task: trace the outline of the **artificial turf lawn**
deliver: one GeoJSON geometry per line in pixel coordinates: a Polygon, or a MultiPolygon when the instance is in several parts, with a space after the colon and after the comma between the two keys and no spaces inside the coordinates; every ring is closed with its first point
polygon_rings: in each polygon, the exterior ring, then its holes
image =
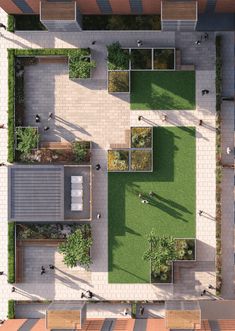
{"type": "Polygon", "coordinates": [[[146,72],[140,71],[131,71],[131,92],[130,97],[132,110],[191,110],[195,109],[195,71],[150,71],[146,72]]]}
{"type": "Polygon", "coordinates": [[[142,259],[143,254],[147,247],[146,236],[154,227],[159,235],[171,235],[177,238],[195,238],[195,129],[187,127],[154,127],[154,153],[153,157],[154,163],[154,171],[151,173],[108,173],[108,192],[109,230],[108,234],[109,248],[109,283],[145,283],[150,281],[150,265],[142,259]],[[157,195],[150,199],[150,204],[142,204],[138,195],[139,193],[148,195],[151,190],[157,195]]]}

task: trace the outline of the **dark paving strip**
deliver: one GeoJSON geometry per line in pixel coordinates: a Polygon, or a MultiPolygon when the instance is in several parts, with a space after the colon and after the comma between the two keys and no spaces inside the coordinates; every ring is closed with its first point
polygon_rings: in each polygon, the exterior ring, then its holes
{"type": "Polygon", "coordinates": [[[30,331],[34,325],[38,322],[38,319],[29,319],[17,330],[20,331],[30,331]]]}
{"type": "Polygon", "coordinates": [[[28,14],[34,13],[33,12],[33,11],[31,7],[29,6],[25,0],[13,0],[14,4],[20,9],[21,9],[23,13],[28,14]]]}
{"type": "Polygon", "coordinates": [[[235,15],[233,14],[219,14],[205,13],[198,16],[198,22],[196,28],[197,31],[234,31],[235,25],[235,15]]]}
{"type": "Polygon", "coordinates": [[[101,331],[110,331],[114,330],[114,326],[115,326],[116,319],[107,318],[106,320],[105,318],[105,320],[102,327],[101,331]]]}
{"type": "Polygon", "coordinates": [[[102,14],[111,14],[112,12],[112,8],[110,4],[109,0],[96,0],[98,5],[100,9],[102,14]]]}
{"type": "Polygon", "coordinates": [[[216,4],[217,0],[208,0],[207,3],[205,12],[208,13],[214,13],[216,6],[216,4]]]}
{"type": "Polygon", "coordinates": [[[147,326],[147,319],[136,319],[135,322],[133,331],[145,331],[147,326]]]}
{"type": "Polygon", "coordinates": [[[209,320],[209,324],[211,329],[211,331],[220,331],[220,328],[218,324],[218,321],[214,320],[209,320]]]}
{"type": "Polygon", "coordinates": [[[131,9],[131,13],[134,14],[142,14],[143,12],[142,1],[140,0],[129,0],[131,9]]]}

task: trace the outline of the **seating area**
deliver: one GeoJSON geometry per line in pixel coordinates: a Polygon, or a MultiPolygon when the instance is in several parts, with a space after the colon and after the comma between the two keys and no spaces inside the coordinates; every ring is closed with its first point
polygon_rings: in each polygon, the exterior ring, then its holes
{"type": "Polygon", "coordinates": [[[71,210],[74,211],[82,211],[83,209],[83,176],[71,176],[71,210]]]}

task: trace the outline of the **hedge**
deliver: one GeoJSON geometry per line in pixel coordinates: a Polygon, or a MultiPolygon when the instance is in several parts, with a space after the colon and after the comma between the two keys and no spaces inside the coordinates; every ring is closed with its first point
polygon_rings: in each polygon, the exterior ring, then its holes
{"type": "Polygon", "coordinates": [[[222,175],[221,152],[221,102],[222,80],[222,69],[221,46],[221,36],[216,36],[216,291],[217,295],[221,295],[222,281],[222,260],[221,237],[221,188],[222,175]]]}
{"type": "Polygon", "coordinates": [[[10,283],[14,283],[15,281],[15,224],[14,222],[12,223],[8,223],[8,282],[10,283]]]}
{"type": "Polygon", "coordinates": [[[9,300],[8,303],[8,316],[7,314],[8,319],[14,319],[15,317],[15,301],[13,300],[9,300]]]}
{"type": "Polygon", "coordinates": [[[15,20],[13,15],[8,15],[7,31],[12,32],[16,31],[15,30],[15,20]]]}
{"type": "Polygon", "coordinates": [[[73,56],[77,54],[84,56],[90,55],[90,48],[85,49],[81,49],[71,48],[68,49],[64,48],[60,49],[8,49],[8,162],[12,164],[15,160],[15,100],[15,57],[28,56],[65,56],[69,57],[70,55],[73,56]]]}

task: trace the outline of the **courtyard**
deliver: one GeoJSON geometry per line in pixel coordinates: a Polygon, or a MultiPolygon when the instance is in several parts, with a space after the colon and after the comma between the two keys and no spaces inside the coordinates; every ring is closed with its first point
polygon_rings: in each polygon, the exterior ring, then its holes
{"type": "Polygon", "coordinates": [[[142,260],[144,252],[147,248],[147,236],[154,228],[159,236],[172,236],[176,238],[195,238],[196,231],[195,218],[195,189],[195,129],[191,127],[166,127],[162,128],[158,127],[153,130],[153,173],[109,173],[108,178],[108,185],[109,231],[109,283],[145,283],[150,281],[150,271],[149,264],[142,260]],[[149,200],[149,204],[142,204],[138,194],[149,200]],[[153,192],[153,196],[149,198],[149,192],[153,192]]]}

